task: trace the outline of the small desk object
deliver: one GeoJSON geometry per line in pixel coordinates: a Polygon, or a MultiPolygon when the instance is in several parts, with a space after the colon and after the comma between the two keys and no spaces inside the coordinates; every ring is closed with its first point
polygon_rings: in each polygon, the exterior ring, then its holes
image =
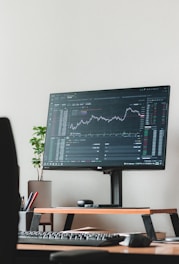
{"type": "Polygon", "coordinates": [[[53,214],[65,214],[67,215],[66,220],[64,227],[64,231],[66,230],[70,230],[73,222],[74,216],[77,214],[113,214],[111,215],[118,214],[140,214],[142,217],[145,228],[147,234],[153,241],[157,241],[156,233],[153,225],[151,216],[154,214],[169,214],[174,231],[175,235],[179,237],[179,219],[178,215],[177,210],[176,208],[162,209],[139,208],[101,208],[69,207],[56,207],[54,208],[35,208],[34,211],[31,224],[31,230],[35,231],[38,230],[39,223],[41,215],[44,214],[48,213],[53,214]]]}

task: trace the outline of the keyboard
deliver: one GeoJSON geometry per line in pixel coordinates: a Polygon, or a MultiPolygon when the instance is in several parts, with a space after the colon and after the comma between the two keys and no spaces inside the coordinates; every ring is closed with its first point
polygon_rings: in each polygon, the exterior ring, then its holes
{"type": "Polygon", "coordinates": [[[107,246],[118,245],[119,243],[125,239],[125,237],[120,235],[117,233],[105,233],[77,232],[69,232],[62,231],[58,232],[50,231],[19,231],[18,234],[18,243],[21,244],[39,244],[60,245],[81,246],[96,246],[94,247],[107,246]]]}

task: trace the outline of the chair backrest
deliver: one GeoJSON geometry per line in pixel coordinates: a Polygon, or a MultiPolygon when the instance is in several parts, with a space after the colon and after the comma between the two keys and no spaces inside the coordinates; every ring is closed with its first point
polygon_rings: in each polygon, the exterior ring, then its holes
{"type": "Polygon", "coordinates": [[[5,263],[14,264],[16,257],[16,247],[18,236],[18,232],[19,210],[20,206],[19,185],[19,166],[18,166],[16,150],[12,129],[11,124],[9,119],[5,117],[1,117],[0,120],[0,187],[1,185],[0,198],[1,203],[0,206],[1,213],[0,222],[0,263],[5,263]]]}
{"type": "MultiPolygon", "coordinates": [[[[113,259],[111,254],[107,250],[89,249],[78,249],[80,250],[74,249],[76,250],[71,250],[56,252],[51,253],[49,259],[52,263],[57,264],[76,264],[74,263],[83,264],[90,264],[109,263],[111,264],[115,262],[112,262],[113,259]]],[[[118,263],[120,262],[116,262],[114,263],[118,263]]]]}

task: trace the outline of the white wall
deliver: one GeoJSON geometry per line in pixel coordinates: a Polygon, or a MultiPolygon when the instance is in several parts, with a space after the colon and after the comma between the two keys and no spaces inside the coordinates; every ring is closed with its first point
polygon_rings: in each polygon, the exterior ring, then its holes
{"type": "MultiPolygon", "coordinates": [[[[123,177],[123,206],[149,206],[156,208],[179,207],[179,164],[178,160],[179,152],[178,134],[179,130],[178,114],[179,110],[178,102],[179,94],[179,36],[178,32],[179,22],[178,9],[179,11],[179,0],[33,0],[29,1],[19,0],[0,0],[0,93],[0,108],[1,116],[7,116],[11,119],[17,147],[19,164],[21,169],[20,178],[20,191],[22,195],[27,195],[27,180],[36,179],[36,170],[31,166],[32,150],[29,142],[33,125],[46,125],[49,95],[53,92],[98,89],[119,88],[171,84],[171,89],[166,171],[149,171],[124,172],[123,177]]],[[[59,172],[45,171],[45,178],[53,181],[53,206],[67,206],[76,205],[76,201],[81,198],[91,198],[97,203],[108,203],[110,199],[109,190],[109,176],[98,172],[59,172]]],[[[140,216],[93,216],[89,217],[79,216],[75,218],[74,227],[90,225],[115,228],[120,231],[143,231],[143,224],[140,216]]],[[[168,217],[164,215],[155,217],[156,229],[172,234],[172,230],[168,217]]],[[[62,219],[57,216],[56,229],[62,228],[62,219]]]]}

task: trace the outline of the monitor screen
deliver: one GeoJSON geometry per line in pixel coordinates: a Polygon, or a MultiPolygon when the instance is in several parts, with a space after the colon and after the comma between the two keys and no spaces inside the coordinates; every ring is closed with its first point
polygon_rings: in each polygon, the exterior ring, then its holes
{"type": "Polygon", "coordinates": [[[47,128],[43,164],[43,168],[48,170],[83,169],[107,170],[114,169],[126,170],[133,169],[165,169],[167,134],[169,106],[170,86],[168,85],[162,86],[123,88],[117,88],[105,90],[100,90],[54,93],[50,94],[47,124],[47,128]]]}

